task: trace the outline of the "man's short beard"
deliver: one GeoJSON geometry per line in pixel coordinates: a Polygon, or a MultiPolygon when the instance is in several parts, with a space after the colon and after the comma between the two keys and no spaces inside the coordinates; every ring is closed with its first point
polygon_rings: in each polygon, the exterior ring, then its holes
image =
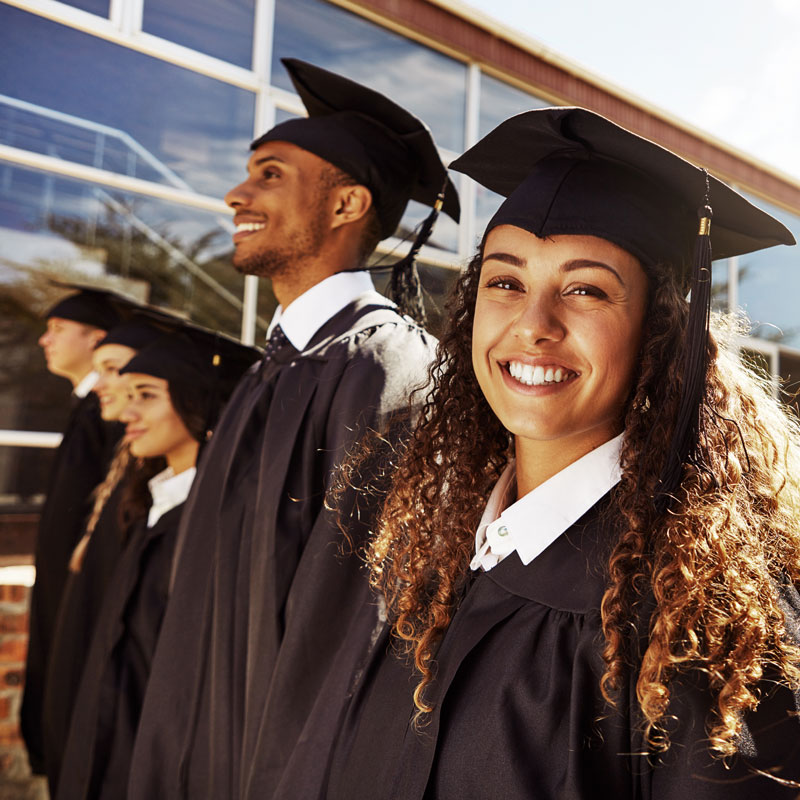
{"type": "Polygon", "coordinates": [[[304,230],[297,234],[288,246],[280,247],[268,247],[259,252],[238,260],[235,250],[232,259],[232,263],[235,269],[242,274],[272,279],[284,278],[292,273],[303,260],[320,252],[325,239],[325,203],[321,200],[309,213],[304,230]]]}

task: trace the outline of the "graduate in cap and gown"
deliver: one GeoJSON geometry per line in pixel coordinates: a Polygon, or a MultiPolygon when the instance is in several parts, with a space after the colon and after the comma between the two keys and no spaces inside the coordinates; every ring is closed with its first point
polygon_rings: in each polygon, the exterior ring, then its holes
{"type": "Polygon", "coordinates": [[[451,165],[504,197],[457,289],[450,326],[441,342],[430,405],[397,469],[367,560],[387,621],[369,642],[328,761],[321,746],[301,765],[325,774],[315,789],[299,769],[282,797],[325,797],[330,800],[501,797],[507,800],[794,798],[800,787],[800,722],[798,718],[800,622],[800,434],[797,421],[726,346],[726,332],[709,322],[711,259],[795,242],[784,226],[693,164],[585,109],[561,108],[527,112],[507,120],[451,165]]]}
{"type": "Polygon", "coordinates": [[[421,311],[421,297],[412,258],[432,227],[438,207],[457,220],[459,203],[426,125],[383,95],[299,60],[283,61],[310,116],[281,123],[252,143],[247,179],[225,197],[235,213],[234,266],[242,272],[268,278],[279,302],[262,366],[242,381],[204,455],[181,525],[174,582],[145,703],[131,774],[130,797],[269,797],[273,793],[351,620],[369,613],[367,581],[358,554],[377,500],[350,491],[341,501],[354,519],[348,542],[324,500],[336,467],[366,433],[378,429],[391,445],[406,430],[411,390],[424,382],[435,341],[402,310],[421,311]],[[407,257],[393,268],[392,282],[401,308],[375,291],[365,263],[379,241],[394,233],[410,198],[434,208],[407,257]]]}
{"type": "Polygon", "coordinates": [[[145,347],[118,371],[127,384],[128,398],[119,418],[126,423],[125,442],[141,469],[128,480],[121,502],[128,526],[118,533],[125,543],[103,597],[74,708],[55,798],[125,798],[130,758],[145,690],[166,604],[179,518],[195,475],[198,451],[210,436],[220,409],[244,371],[258,358],[258,351],[201,329],[186,328],[180,333],[167,334],[145,347]],[[155,461],[162,469],[155,475],[141,467],[155,461]]]}
{"type": "MultiPolygon", "coordinates": [[[[138,460],[131,455],[127,442],[119,441],[106,476],[93,492],[94,503],[83,536],[73,550],[50,653],[44,696],[43,731],[46,768],[51,794],[55,795],[59,770],[74,702],[97,617],[102,606],[107,585],[122,550],[126,522],[121,516],[120,501],[130,480],[150,468],[153,475],[165,467],[161,459],[138,460]]],[[[102,419],[107,422],[117,422],[128,403],[127,381],[119,372],[142,348],[164,336],[166,330],[134,311],[130,318],[111,329],[94,349],[92,361],[97,380],[92,390],[98,399],[102,419]]]]}
{"type": "Polygon", "coordinates": [[[81,536],[86,519],[91,509],[91,493],[104,476],[121,430],[120,426],[102,420],[96,395],[91,390],[98,376],[92,369],[92,357],[95,346],[121,319],[122,298],[106,291],[84,288],[55,304],[46,314],[47,328],[39,340],[50,372],[67,378],[73,385],[72,399],[73,405],[61,443],[56,453],[39,522],[35,552],[36,580],[31,594],[30,633],[21,716],[21,728],[33,773],[44,773],[44,748],[42,734],[42,705],[49,655],[70,556],[81,536]]]}

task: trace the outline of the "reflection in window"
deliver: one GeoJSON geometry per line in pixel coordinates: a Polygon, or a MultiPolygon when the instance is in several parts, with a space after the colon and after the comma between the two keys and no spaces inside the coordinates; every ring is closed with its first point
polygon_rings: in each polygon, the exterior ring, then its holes
{"type": "MultiPolygon", "coordinates": [[[[457,269],[446,268],[418,262],[418,268],[422,285],[427,321],[426,328],[438,337],[442,336],[447,317],[445,311],[445,305],[455,285],[460,273],[457,269]]],[[[373,280],[378,291],[388,296],[389,292],[390,271],[373,273],[373,280]]]]}
{"type": "Polygon", "coordinates": [[[60,0],[66,4],[106,18],[109,16],[109,0],[60,0]]]}
{"type": "MultiPolygon", "coordinates": [[[[800,316],[797,309],[797,297],[800,292],[800,254],[797,247],[778,246],[738,257],[738,297],[752,324],[752,333],[757,337],[782,344],[796,346],[800,345],[800,316]]],[[[749,197],[752,202],[776,217],[792,231],[796,238],[800,238],[800,217],[771,205],[760,199],[749,197]]]]}
{"type": "Polygon", "coordinates": [[[474,244],[476,249],[483,236],[485,230],[489,222],[500,206],[504,199],[503,197],[480,185],[477,185],[476,198],[476,223],[475,228],[477,239],[474,244]]]}
{"type": "Polygon", "coordinates": [[[280,57],[296,57],[349,77],[387,95],[425,121],[433,131],[438,146],[459,152],[463,150],[466,88],[466,66],[461,63],[381,27],[363,18],[320,0],[276,0],[272,72],[272,83],[293,92],[291,82],[280,62],[280,57]]]}
{"type": "Polygon", "coordinates": [[[157,182],[186,187],[221,198],[241,173],[240,159],[251,138],[254,114],[254,94],[141,54],[0,3],[0,29],[13,32],[0,49],[0,93],[12,99],[0,102],[0,142],[5,144],[157,182]],[[32,42],[47,43],[33,48],[32,42]]]}
{"type": "Polygon", "coordinates": [[[205,0],[201,3],[187,3],[176,0],[144,0],[143,19],[143,30],[248,69],[252,62],[252,38],[255,9],[255,0],[205,0]]]}
{"type": "Polygon", "coordinates": [[[482,138],[499,124],[510,117],[525,111],[551,106],[551,103],[514,87],[486,74],[481,73],[480,84],[480,112],[479,131],[482,138]]]}

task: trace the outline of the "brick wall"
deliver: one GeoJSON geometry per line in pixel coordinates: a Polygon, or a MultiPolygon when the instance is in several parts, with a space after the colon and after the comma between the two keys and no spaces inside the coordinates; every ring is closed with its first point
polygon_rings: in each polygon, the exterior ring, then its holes
{"type": "Polygon", "coordinates": [[[19,731],[19,716],[28,639],[28,628],[30,589],[25,585],[0,584],[0,800],[46,800],[48,794],[42,778],[31,779],[26,753],[19,731]]]}

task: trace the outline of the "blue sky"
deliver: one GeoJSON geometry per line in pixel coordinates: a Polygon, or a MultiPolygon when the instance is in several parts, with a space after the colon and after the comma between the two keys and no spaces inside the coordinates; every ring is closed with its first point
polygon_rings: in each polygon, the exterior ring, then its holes
{"type": "Polygon", "coordinates": [[[620,87],[800,180],[800,0],[672,0],[658,3],[637,0],[465,0],[468,4],[620,87]]]}

